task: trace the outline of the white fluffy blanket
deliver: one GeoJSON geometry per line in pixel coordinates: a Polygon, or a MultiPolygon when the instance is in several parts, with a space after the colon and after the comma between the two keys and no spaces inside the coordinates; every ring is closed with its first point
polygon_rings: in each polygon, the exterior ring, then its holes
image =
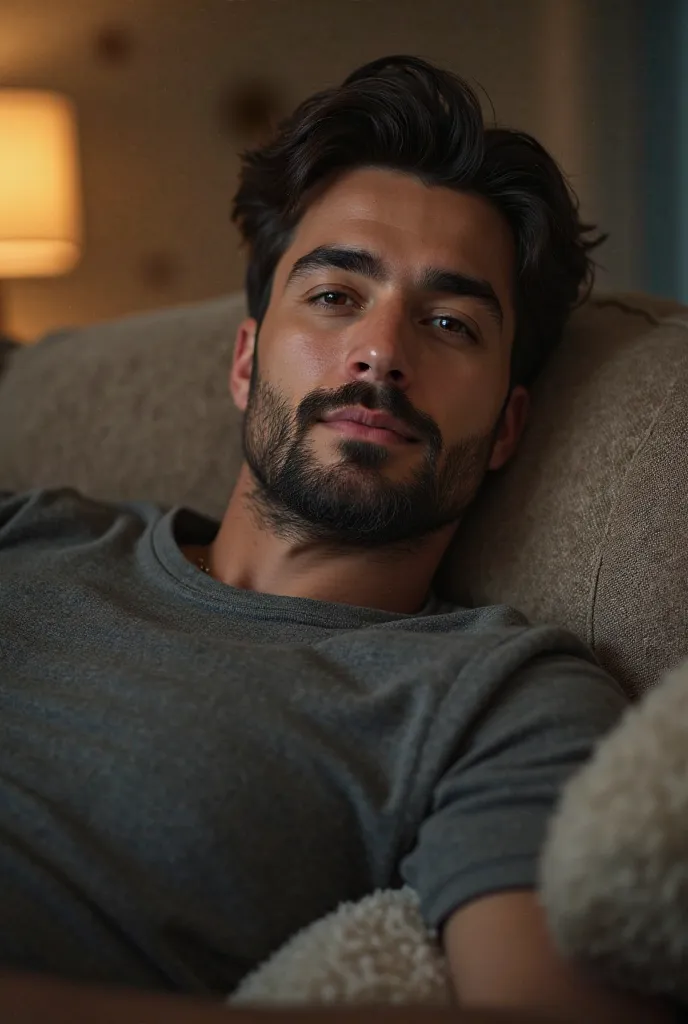
{"type": "Polygon", "coordinates": [[[378,891],[356,903],[345,903],[332,913],[301,931],[245,979],[229,1000],[230,1004],[361,1004],[368,1003],[448,1005],[452,997],[445,960],[435,935],[426,928],[421,918],[417,896],[409,887],[398,890],[378,891]]]}

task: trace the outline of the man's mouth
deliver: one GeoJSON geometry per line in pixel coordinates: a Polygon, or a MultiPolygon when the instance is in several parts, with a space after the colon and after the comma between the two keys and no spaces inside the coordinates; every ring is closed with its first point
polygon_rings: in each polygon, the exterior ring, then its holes
{"type": "Polygon", "coordinates": [[[323,422],[328,426],[353,436],[364,437],[384,443],[411,443],[419,440],[414,432],[402,421],[385,412],[367,409],[360,406],[352,406],[327,413],[323,418],[323,422]]]}
{"type": "Polygon", "coordinates": [[[393,430],[387,428],[373,427],[352,420],[340,419],[329,421],[323,421],[323,426],[342,435],[387,445],[408,445],[415,442],[405,437],[393,430]]]}

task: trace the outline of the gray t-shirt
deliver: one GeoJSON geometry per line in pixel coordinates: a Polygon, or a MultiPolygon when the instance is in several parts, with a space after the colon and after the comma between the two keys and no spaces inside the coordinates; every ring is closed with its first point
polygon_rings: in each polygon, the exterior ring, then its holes
{"type": "Polygon", "coordinates": [[[583,644],[557,626],[534,627],[508,606],[461,608],[432,601],[415,615],[247,591],[222,584],[191,566],[178,545],[210,543],[219,525],[185,508],[166,510],[147,502],[103,504],[68,488],[0,496],[0,877],[2,884],[0,964],[107,982],[215,994],[231,992],[245,974],[300,929],[346,901],[408,881],[419,893],[428,925],[439,926],[454,909],[490,892],[536,886],[538,856],[549,814],[565,780],[590,754],[596,740],[616,722],[627,700],[583,644]]]}

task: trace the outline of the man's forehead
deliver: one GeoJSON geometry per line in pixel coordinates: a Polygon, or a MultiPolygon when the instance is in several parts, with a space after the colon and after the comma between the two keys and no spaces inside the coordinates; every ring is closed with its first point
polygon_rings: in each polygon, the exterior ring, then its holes
{"type": "Polygon", "coordinates": [[[442,186],[427,186],[412,176],[399,172],[365,168],[343,175],[320,193],[307,208],[284,255],[282,270],[285,280],[295,262],[309,252],[323,246],[346,246],[375,252],[400,276],[416,277],[428,267],[444,267],[493,279],[495,287],[509,288],[513,270],[514,248],[510,230],[499,212],[485,198],[469,193],[461,193],[442,186]]]}
{"type": "Polygon", "coordinates": [[[318,193],[308,205],[301,220],[301,227],[305,229],[329,221],[342,222],[363,228],[372,223],[427,235],[431,232],[449,243],[458,236],[476,234],[476,228],[492,226],[495,231],[511,234],[500,213],[489,201],[474,193],[464,192],[441,185],[427,185],[411,174],[378,168],[360,168],[341,175],[318,193]]]}

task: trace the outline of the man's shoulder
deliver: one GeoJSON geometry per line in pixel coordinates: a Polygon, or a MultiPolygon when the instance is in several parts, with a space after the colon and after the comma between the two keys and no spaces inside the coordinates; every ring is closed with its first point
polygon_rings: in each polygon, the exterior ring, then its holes
{"type": "Polygon", "coordinates": [[[398,644],[390,634],[387,650],[393,666],[433,665],[433,672],[420,672],[420,678],[431,678],[433,686],[443,693],[444,720],[451,729],[471,709],[471,714],[509,716],[516,722],[538,717],[542,722],[565,714],[596,715],[601,705],[603,718],[615,714],[628,702],[623,689],[604,668],[590,645],[570,629],[556,623],[531,621],[521,610],[506,604],[467,607],[440,600],[433,612],[408,621],[389,624],[389,634],[398,633],[398,644]]]}
{"type": "Polygon", "coordinates": [[[622,688],[603,666],[591,646],[569,628],[553,622],[534,622],[518,609],[506,604],[467,608],[445,602],[430,619],[435,621],[437,634],[446,636],[447,665],[457,670],[448,681],[449,689],[460,707],[471,694],[477,706],[489,706],[491,714],[499,708],[517,718],[558,716],[561,712],[586,715],[586,709],[603,709],[602,714],[615,716],[629,701],[622,688]],[[455,641],[456,657],[452,658],[449,653],[455,641]]]}
{"type": "Polygon", "coordinates": [[[595,665],[599,664],[591,648],[569,628],[553,622],[534,622],[518,609],[508,604],[499,604],[468,607],[438,598],[436,606],[425,621],[425,629],[429,632],[461,640],[464,647],[472,652],[473,667],[484,662],[501,664],[514,672],[521,664],[547,658],[572,657],[595,665]]]}
{"type": "Polygon", "coordinates": [[[0,491],[0,545],[35,538],[56,538],[63,534],[75,531],[81,535],[86,530],[91,536],[110,528],[115,521],[124,517],[146,521],[154,520],[163,513],[162,507],[151,502],[115,502],[91,497],[73,486],[58,487],[39,487],[19,493],[0,491]]]}

